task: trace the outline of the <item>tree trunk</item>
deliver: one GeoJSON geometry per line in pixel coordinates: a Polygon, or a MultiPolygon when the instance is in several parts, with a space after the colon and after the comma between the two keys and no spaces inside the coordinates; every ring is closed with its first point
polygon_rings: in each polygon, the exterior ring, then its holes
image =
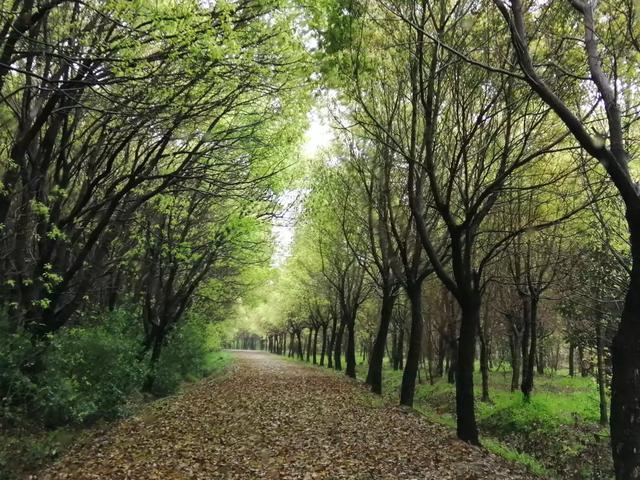
{"type": "Polygon", "coordinates": [[[326,353],[327,341],[327,330],[328,326],[326,324],[322,324],[322,341],[321,348],[320,361],[319,365],[324,367],[324,361],[326,353]]]}
{"type": "Polygon", "coordinates": [[[342,344],[343,336],[345,325],[342,320],[338,328],[335,340],[334,349],[334,369],[340,371],[342,370],[342,364],[341,360],[342,354],[342,344]]]}
{"type": "Polygon", "coordinates": [[[155,367],[159,359],[164,340],[165,332],[164,328],[155,325],[151,333],[152,337],[152,343],[153,347],[150,359],[150,367],[145,379],[142,389],[145,392],[151,392],[155,381],[156,375],[155,367]]]}
{"type": "Polygon", "coordinates": [[[616,479],[640,479],[640,294],[640,206],[627,204],[626,218],[628,222],[631,240],[632,267],[629,287],[626,295],[620,325],[611,345],[612,371],[610,429],[611,427],[611,441],[616,479]]]}
{"type": "Polygon", "coordinates": [[[335,316],[332,321],[331,334],[330,332],[329,342],[327,348],[327,368],[333,368],[333,357],[335,346],[335,338],[337,334],[337,328],[335,316]]]}
{"type": "Polygon", "coordinates": [[[391,319],[394,304],[397,297],[390,292],[386,287],[382,299],[382,303],[380,313],[380,322],[376,337],[372,349],[366,383],[371,386],[371,391],[377,394],[382,394],[382,369],[389,326],[391,319]]]}
{"type": "MultiPolygon", "coordinates": [[[[516,326],[512,324],[511,340],[510,342],[512,371],[511,386],[511,392],[514,392],[519,389],[520,383],[520,374],[522,354],[521,350],[522,344],[522,340],[521,335],[516,326]]],[[[512,317],[511,321],[516,321],[512,317]]]]}
{"type": "Polygon", "coordinates": [[[584,356],[584,346],[579,344],[578,349],[578,361],[579,359],[581,377],[585,377],[585,378],[589,376],[589,369],[586,360],[584,356]]]}
{"type": "Polygon", "coordinates": [[[355,316],[354,314],[352,319],[351,317],[346,323],[347,333],[347,341],[345,354],[346,364],[346,375],[352,378],[356,378],[356,367],[355,344],[355,316]]]}
{"type": "Polygon", "coordinates": [[[486,335],[485,329],[481,329],[479,333],[480,345],[480,367],[482,383],[482,394],[481,401],[486,402],[490,402],[489,387],[489,359],[486,335]]]}
{"type": "Polygon", "coordinates": [[[301,334],[301,330],[296,331],[297,345],[297,356],[300,360],[304,360],[301,334]]]}
{"type": "Polygon", "coordinates": [[[462,440],[474,445],[479,445],[478,432],[475,415],[474,399],[473,370],[475,353],[476,335],[479,323],[481,302],[479,293],[476,298],[468,299],[466,303],[461,305],[462,313],[458,349],[456,391],[457,435],[462,440]]]}
{"type": "Polygon", "coordinates": [[[458,350],[459,352],[457,339],[453,338],[449,340],[450,349],[449,347],[449,363],[447,371],[447,382],[453,385],[456,381],[457,368],[458,350]]]}
{"type": "Polygon", "coordinates": [[[441,332],[439,336],[438,343],[438,353],[436,371],[436,376],[441,378],[444,374],[444,370],[445,360],[447,353],[447,343],[444,334],[441,332]]]}
{"type": "Polygon", "coordinates": [[[403,369],[404,359],[404,347],[405,325],[401,324],[399,333],[398,335],[396,352],[397,358],[396,357],[397,366],[396,370],[403,369]]]}
{"type": "Polygon", "coordinates": [[[538,342],[536,366],[537,366],[537,373],[543,376],[545,367],[544,344],[544,339],[542,330],[538,328],[538,342]]]}
{"type": "Polygon", "coordinates": [[[575,345],[572,341],[569,344],[569,356],[568,360],[569,364],[569,376],[574,378],[575,374],[575,366],[574,362],[575,354],[575,345]]]}
{"type": "Polygon", "coordinates": [[[306,362],[310,362],[311,352],[312,332],[312,328],[309,328],[307,339],[306,352],[306,362]]]}
{"type": "Polygon", "coordinates": [[[529,351],[522,354],[527,356],[526,365],[526,369],[523,370],[523,376],[521,388],[522,393],[524,394],[525,400],[529,400],[533,387],[535,359],[537,351],[537,313],[538,299],[536,295],[532,294],[530,298],[529,319],[529,326],[530,340],[529,351]]]}
{"type": "Polygon", "coordinates": [[[602,330],[601,318],[597,318],[596,323],[597,366],[597,378],[599,391],[600,409],[600,424],[604,426],[608,424],[608,419],[606,391],[606,380],[604,368],[604,342],[602,330]]]}
{"type": "Polygon", "coordinates": [[[423,331],[421,288],[421,283],[415,285],[410,285],[407,289],[407,295],[409,298],[411,306],[411,330],[409,340],[409,345],[405,367],[403,373],[400,396],[400,404],[411,407],[413,404],[416,378],[418,370],[421,350],[423,331]]]}
{"type": "Polygon", "coordinates": [[[313,334],[312,355],[312,362],[315,366],[317,363],[317,339],[319,331],[319,327],[317,327],[313,329],[313,334]]]}
{"type": "Polygon", "coordinates": [[[395,327],[394,328],[392,332],[391,343],[391,350],[392,351],[388,352],[389,356],[389,361],[394,371],[397,370],[397,331],[395,327]]]}
{"type": "Polygon", "coordinates": [[[521,362],[522,372],[522,378],[520,388],[524,393],[524,384],[529,368],[529,356],[531,332],[531,327],[530,302],[529,297],[523,296],[521,297],[522,303],[522,324],[523,328],[522,332],[521,353],[522,358],[521,362]]]}

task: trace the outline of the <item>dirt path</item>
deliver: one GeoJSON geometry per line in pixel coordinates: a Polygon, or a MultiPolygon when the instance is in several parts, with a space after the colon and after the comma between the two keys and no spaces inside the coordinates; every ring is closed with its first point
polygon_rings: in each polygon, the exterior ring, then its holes
{"type": "Polygon", "coordinates": [[[43,479],[164,479],[372,479],[516,479],[531,478],[501,459],[456,441],[446,428],[426,422],[413,412],[383,405],[360,385],[327,371],[284,360],[270,354],[237,352],[237,360],[229,373],[221,378],[204,380],[182,395],[156,403],[137,416],[121,422],[86,444],[77,446],[51,468],[32,478],[43,479]]]}

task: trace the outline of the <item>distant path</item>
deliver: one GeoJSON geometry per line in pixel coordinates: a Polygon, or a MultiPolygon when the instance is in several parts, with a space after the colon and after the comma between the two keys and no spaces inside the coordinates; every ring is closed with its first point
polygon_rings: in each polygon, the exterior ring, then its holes
{"type": "Polygon", "coordinates": [[[396,407],[386,407],[359,384],[324,370],[286,361],[274,355],[254,352],[233,352],[237,360],[230,373],[220,378],[207,379],[190,388],[183,395],[157,402],[137,416],[121,422],[82,445],[78,445],[54,466],[32,478],[43,479],[130,479],[134,480],[215,479],[434,479],[517,479],[532,478],[503,460],[455,440],[446,428],[429,423],[413,412],[396,407]]]}

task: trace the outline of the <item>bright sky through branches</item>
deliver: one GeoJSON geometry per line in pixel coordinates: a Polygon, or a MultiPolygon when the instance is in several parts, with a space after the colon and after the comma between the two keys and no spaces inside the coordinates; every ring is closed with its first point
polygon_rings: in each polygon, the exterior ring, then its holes
{"type": "MultiPolygon", "coordinates": [[[[284,191],[279,200],[284,212],[282,216],[274,220],[272,229],[276,244],[275,250],[271,264],[276,267],[281,266],[284,261],[289,254],[294,235],[295,221],[300,211],[299,201],[305,193],[297,189],[284,191]]],[[[313,108],[309,115],[309,126],[305,134],[305,141],[301,148],[301,160],[305,161],[316,156],[332,142],[334,134],[328,119],[329,115],[325,109],[313,108]]]]}

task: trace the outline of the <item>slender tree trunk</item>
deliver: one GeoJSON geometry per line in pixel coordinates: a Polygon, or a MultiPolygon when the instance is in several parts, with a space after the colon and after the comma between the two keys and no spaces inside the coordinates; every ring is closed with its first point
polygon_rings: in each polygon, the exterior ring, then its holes
{"type": "Polygon", "coordinates": [[[352,378],[356,378],[356,366],[355,343],[355,315],[352,315],[346,323],[347,333],[347,341],[345,354],[346,364],[346,375],[352,378]]]}
{"type": "Polygon", "coordinates": [[[489,357],[488,352],[487,341],[484,329],[479,332],[480,346],[480,367],[482,383],[482,394],[481,401],[486,402],[490,402],[489,387],[489,357]]]}
{"type": "Polygon", "coordinates": [[[312,332],[312,328],[309,328],[308,334],[307,336],[306,355],[306,362],[310,362],[311,352],[312,332]]]}
{"type": "Polygon", "coordinates": [[[596,330],[597,360],[597,377],[599,390],[600,410],[600,425],[607,425],[608,421],[608,411],[606,393],[606,378],[604,368],[604,341],[603,337],[601,319],[597,317],[596,330]]]}
{"type": "Polygon", "coordinates": [[[538,338],[537,359],[536,364],[537,368],[537,372],[540,376],[544,374],[545,364],[545,359],[544,352],[545,348],[543,332],[540,327],[538,330],[538,338]]]}
{"type": "Polygon", "coordinates": [[[165,335],[165,331],[164,327],[154,326],[151,334],[152,336],[152,350],[150,360],[150,367],[145,379],[142,389],[145,392],[151,392],[156,378],[156,374],[155,367],[160,357],[165,335]]]}
{"type": "Polygon", "coordinates": [[[571,342],[569,344],[569,356],[568,360],[569,364],[569,376],[574,378],[575,374],[575,366],[574,362],[575,354],[575,343],[571,342]]]}
{"type": "Polygon", "coordinates": [[[366,383],[371,386],[372,393],[382,394],[382,369],[389,326],[391,319],[394,304],[397,297],[390,292],[387,287],[383,292],[379,326],[372,350],[370,360],[366,383]]]}
{"type": "Polygon", "coordinates": [[[527,362],[526,368],[523,372],[523,376],[521,388],[522,393],[524,394],[525,400],[529,400],[533,388],[535,359],[537,351],[537,312],[538,300],[537,296],[534,294],[530,296],[529,321],[530,343],[528,352],[526,352],[527,362]]]}
{"type": "Polygon", "coordinates": [[[520,383],[520,374],[522,354],[521,352],[522,340],[519,335],[517,331],[515,331],[515,327],[513,327],[512,330],[510,345],[511,353],[511,363],[512,369],[511,388],[511,392],[514,392],[519,389],[520,383]]]}
{"type": "Polygon", "coordinates": [[[313,329],[313,334],[312,355],[312,362],[315,366],[317,363],[317,342],[319,330],[320,327],[317,327],[313,329]]]}
{"type": "Polygon", "coordinates": [[[407,295],[409,298],[411,306],[411,330],[409,340],[409,345],[405,367],[403,373],[400,396],[400,404],[411,407],[413,403],[416,379],[419,365],[423,332],[422,306],[421,291],[421,283],[407,287],[407,295]]]}
{"type": "Polygon", "coordinates": [[[397,352],[397,366],[396,370],[403,369],[404,359],[404,346],[405,326],[402,324],[400,327],[399,335],[398,336],[396,354],[397,352]]]}
{"type": "Polygon", "coordinates": [[[330,337],[327,352],[327,368],[333,368],[333,358],[335,347],[335,342],[337,334],[337,320],[335,316],[332,316],[332,324],[330,337]]]}
{"type": "Polygon", "coordinates": [[[447,382],[452,385],[454,385],[456,381],[457,368],[458,350],[458,344],[457,340],[453,340],[449,343],[451,343],[449,363],[447,371],[447,382]]]}
{"type": "Polygon", "coordinates": [[[475,354],[476,334],[479,324],[481,303],[479,293],[476,298],[469,298],[465,304],[460,305],[462,311],[458,349],[456,389],[457,434],[459,439],[474,445],[479,445],[478,432],[475,415],[474,399],[473,370],[475,354]]]}
{"type": "Polygon", "coordinates": [[[578,360],[580,365],[580,369],[581,377],[585,378],[589,376],[589,369],[584,354],[584,346],[579,344],[578,349],[578,360]]]}
{"type": "Polygon", "coordinates": [[[342,370],[342,346],[343,336],[345,325],[341,319],[340,325],[337,332],[335,340],[334,351],[334,369],[340,371],[342,370]]]}
{"type": "Polygon", "coordinates": [[[392,330],[391,341],[391,351],[387,351],[389,358],[389,362],[393,370],[397,370],[397,351],[396,353],[397,347],[397,331],[395,325],[392,330]]]}
{"type": "Polygon", "coordinates": [[[322,324],[322,340],[321,348],[320,361],[319,365],[324,367],[324,361],[326,352],[327,340],[327,328],[328,328],[326,324],[322,324]]]}
{"type": "Polygon", "coordinates": [[[304,359],[302,342],[301,335],[301,330],[297,330],[299,331],[296,331],[297,345],[297,356],[300,360],[304,359]]]}

